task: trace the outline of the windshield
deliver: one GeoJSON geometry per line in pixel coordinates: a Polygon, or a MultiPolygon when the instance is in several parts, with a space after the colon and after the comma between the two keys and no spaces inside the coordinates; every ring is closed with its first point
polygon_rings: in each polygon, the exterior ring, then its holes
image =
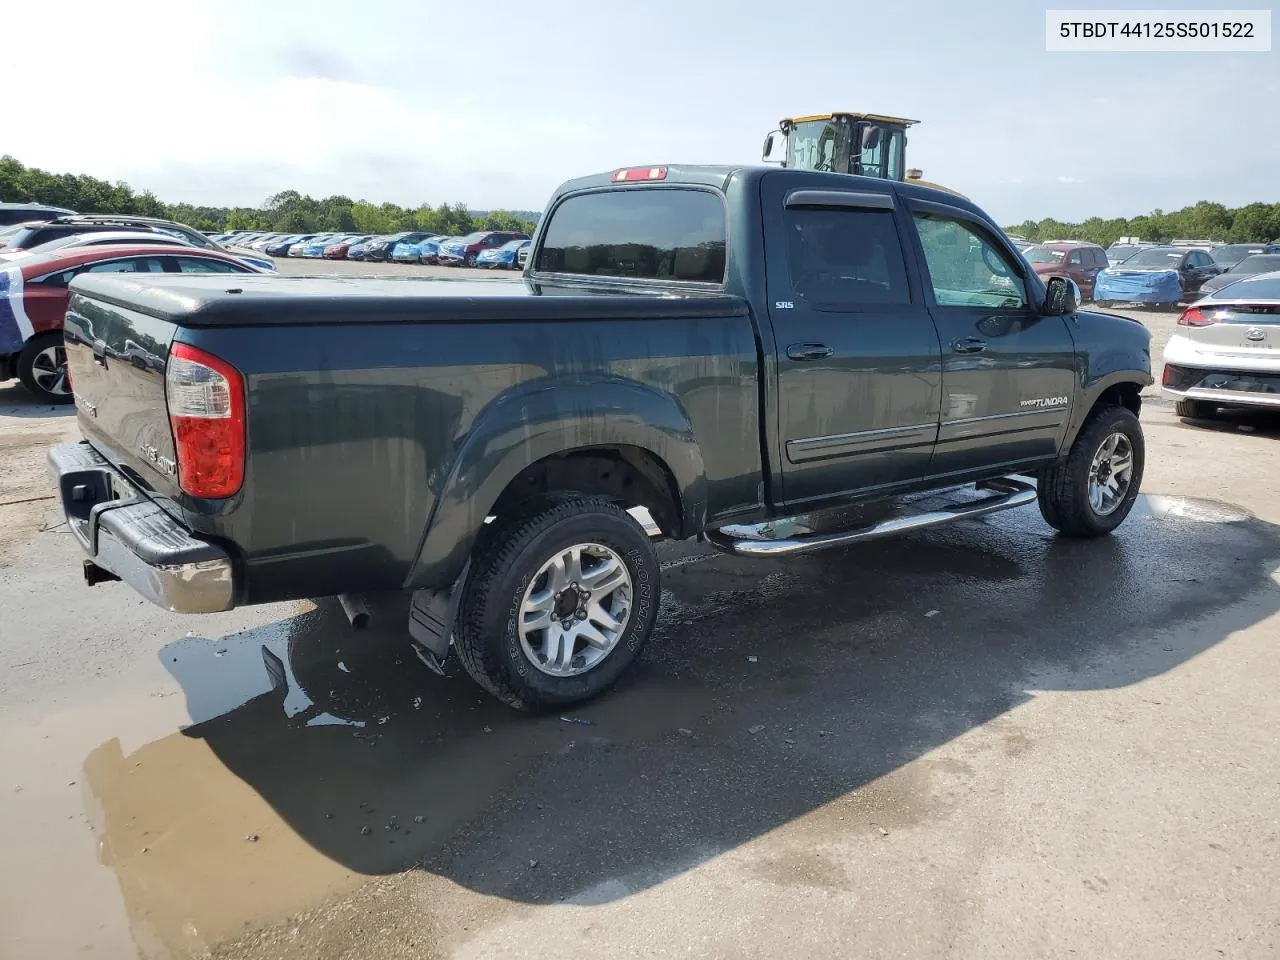
{"type": "Polygon", "coordinates": [[[483,232],[474,232],[462,238],[462,242],[469,244],[477,243],[483,239],[487,234],[483,232]]]}
{"type": "Polygon", "coordinates": [[[1063,260],[1065,256],[1065,252],[1037,246],[1033,246],[1022,252],[1024,256],[1030,263],[1055,263],[1063,260]]]}
{"type": "Polygon", "coordinates": [[[1173,270],[1177,269],[1183,255],[1183,251],[1162,249],[1149,249],[1136,254],[1125,261],[1125,267],[1162,267],[1173,270]]]}
{"type": "Polygon", "coordinates": [[[1254,254],[1261,254],[1264,250],[1264,245],[1243,245],[1238,244],[1221,247],[1209,252],[1215,263],[1228,265],[1236,263],[1244,258],[1254,254]]]}
{"type": "Polygon", "coordinates": [[[848,122],[842,119],[826,121],[808,121],[795,124],[788,134],[788,165],[797,168],[833,172],[847,172],[849,168],[849,152],[851,136],[848,122]]]}

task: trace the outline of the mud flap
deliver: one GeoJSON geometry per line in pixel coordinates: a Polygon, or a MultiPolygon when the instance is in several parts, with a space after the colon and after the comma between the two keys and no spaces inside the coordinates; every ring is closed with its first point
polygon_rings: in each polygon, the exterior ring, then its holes
{"type": "Polygon", "coordinates": [[[451,644],[458,603],[469,572],[469,560],[461,575],[451,589],[433,590],[418,589],[413,592],[409,612],[409,631],[414,651],[424,664],[439,675],[445,676],[443,666],[451,644]]]}

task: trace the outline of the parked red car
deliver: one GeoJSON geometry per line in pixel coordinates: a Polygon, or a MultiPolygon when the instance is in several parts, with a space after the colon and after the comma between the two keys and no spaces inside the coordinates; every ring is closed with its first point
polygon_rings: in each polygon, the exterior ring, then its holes
{"type": "MultiPolygon", "coordinates": [[[[68,403],[74,398],[67,377],[62,331],[69,298],[68,286],[74,276],[87,272],[127,272],[208,274],[261,272],[233,256],[200,248],[136,244],[128,245],[75,247],[0,263],[0,381],[17,377],[28,391],[45,403],[68,403]]],[[[145,345],[129,341],[105,344],[106,351],[133,363],[149,363],[145,345]]]]}
{"type": "Polygon", "coordinates": [[[482,231],[470,234],[464,237],[448,239],[441,244],[437,253],[437,262],[443,265],[464,265],[468,267],[476,267],[479,253],[484,250],[499,247],[513,240],[529,239],[524,233],[505,231],[482,231]]]}
{"type": "Polygon", "coordinates": [[[360,243],[371,241],[372,236],[357,236],[344,237],[341,241],[326,246],[321,256],[326,259],[346,259],[350,247],[360,243]]]}
{"type": "Polygon", "coordinates": [[[1098,245],[1081,241],[1061,241],[1035,244],[1023,252],[1023,256],[1042,279],[1055,275],[1068,277],[1077,283],[1083,299],[1092,299],[1097,274],[1109,265],[1105,250],[1098,245]]]}

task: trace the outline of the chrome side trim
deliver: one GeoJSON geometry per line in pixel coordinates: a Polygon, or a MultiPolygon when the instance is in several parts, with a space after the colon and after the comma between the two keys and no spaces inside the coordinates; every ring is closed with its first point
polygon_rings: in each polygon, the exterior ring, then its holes
{"type": "Polygon", "coordinates": [[[792,463],[799,463],[811,460],[861,452],[870,452],[882,449],[892,449],[934,443],[937,435],[937,424],[929,423],[888,428],[846,434],[788,440],[786,444],[787,458],[792,463]]]}

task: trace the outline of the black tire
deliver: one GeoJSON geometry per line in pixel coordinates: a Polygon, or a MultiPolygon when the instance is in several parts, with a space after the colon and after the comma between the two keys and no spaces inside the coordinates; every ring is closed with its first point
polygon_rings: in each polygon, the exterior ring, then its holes
{"type": "Polygon", "coordinates": [[[658,607],[660,568],[650,537],[626,511],[605,498],[570,495],[536,501],[521,513],[487,524],[473,552],[468,580],[462,591],[454,633],[454,647],[465,670],[480,686],[514,709],[533,711],[555,709],[594,698],[612,686],[636,658],[652,631],[658,607]],[[536,575],[559,552],[581,543],[599,544],[612,550],[623,563],[631,580],[629,616],[612,648],[593,666],[573,676],[553,676],[535,664],[523,647],[517,627],[520,607],[536,575]]]}
{"type": "Polygon", "coordinates": [[[1067,456],[1042,472],[1038,482],[1038,502],[1044,520],[1065,535],[1076,537],[1096,537],[1108,534],[1119,526],[1128,515],[1140,490],[1145,460],[1145,442],[1138,418],[1129,409],[1118,406],[1106,406],[1093,412],[1080,431],[1067,456]],[[1133,463],[1129,484],[1117,506],[1106,514],[1094,510],[1089,498],[1089,482],[1094,458],[1104,442],[1116,433],[1123,434],[1130,444],[1133,463]]]}
{"type": "Polygon", "coordinates": [[[66,358],[62,334],[58,332],[49,332],[35,336],[28,340],[18,357],[17,372],[22,385],[41,402],[52,404],[67,404],[73,402],[74,396],[66,379],[66,358]],[[49,370],[46,365],[50,350],[54,351],[54,372],[60,372],[60,378],[51,385],[52,389],[47,388],[49,370]]]}
{"type": "Polygon", "coordinates": [[[470,268],[475,268],[477,265],[477,254],[473,253],[468,253],[465,258],[465,265],[470,268]]]}
{"type": "Polygon", "coordinates": [[[1182,418],[1199,419],[1206,419],[1214,415],[1217,409],[1215,405],[1198,400],[1190,399],[1184,399],[1175,401],[1175,415],[1182,418]]]}

